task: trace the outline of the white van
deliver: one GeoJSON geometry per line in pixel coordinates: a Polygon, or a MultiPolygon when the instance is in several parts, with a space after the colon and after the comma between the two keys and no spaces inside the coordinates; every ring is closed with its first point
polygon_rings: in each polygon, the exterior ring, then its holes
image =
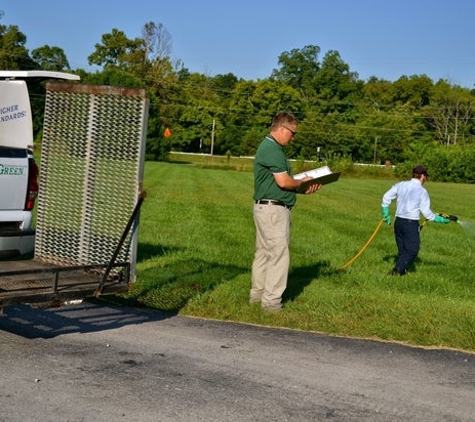
{"type": "Polygon", "coordinates": [[[35,230],[32,226],[34,205],[38,192],[38,167],[33,158],[33,128],[30,101],[26,80],[33,78],[42,80],[51,78],[55,79],[80,80],[79,76],[62,72],[42,71],[0,71],[0,259],[33,253],[34,248],[35,230]]]}

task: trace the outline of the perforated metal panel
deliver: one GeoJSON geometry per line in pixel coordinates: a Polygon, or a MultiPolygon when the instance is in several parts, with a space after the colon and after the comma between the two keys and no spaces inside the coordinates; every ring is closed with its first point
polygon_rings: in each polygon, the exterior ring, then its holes
{"type": "MultiPolygon", "coordinates": [[[[47,83],[44,125],[40,166],[38,207],[36,228],[35,259],[59,265],[82,265],[106,263],[111,259],[137,202],[142,186],[145,140],[148,110],[148,102],[144,90],[63,83],[47,83]]],[[[132,262],[134,268],[137,244],[138,218],[137,218],[117,258],[119,262],[132,262]]]]}

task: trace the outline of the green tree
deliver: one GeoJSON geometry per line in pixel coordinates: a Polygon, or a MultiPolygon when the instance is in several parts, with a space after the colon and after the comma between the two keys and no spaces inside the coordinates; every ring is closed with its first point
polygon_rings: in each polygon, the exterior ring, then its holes
{"type": "Polygon", "coordinates": [[[362,97],[356,107],[357,122],[355,128],[356,137],[359,144],[356,149],[361,151],[354,156],[366,162],[372,162],[383,163],[387,160],[397,163],[423,156],[424,152],[431,147],[433,138],[426,126],[426,118],[422,115],[423,105],[427,100],[427,88],[430,92],[431,80],[423,76],[410,78],[402,77],[395,83],[373,77],[364,86],[362,90],[362,97]]]}
{"type": "MultiPolygon", "coordinates": [[[[163,24],[150,21],[142,27],[143,53],[143,58],[142,65],[133,72],[136,73],[145,79],[151,84],[153,89],[162,93],[167,91],[171,83],[175,83],[177,76],[170,59],[172,45],[171,36],[163,24]]],[[[137,53],[139,56],[140,48],[137,53]]]]}
{"type": "MultiPolygon", "coordinates": [[[[302,119],[303,101],[302,96],[299,91],[280,80],[272,79],[254,81],[239,81],[236,85],[231,99],[229,108],[232,116],[232,124],[240,130],[241,144],[239,149],[241,155],[253,155],[261,139],[268,131],[273,115],[280,111],[285,110],[294,114],[298,119],[302,119]],[[260,137],[255,137],[254,133],[259,133],[260,137]],[[252,136],[248,136],[251,132],[252,136]]],[[[288,150],[291,154],[293,150],[288,150]]]]}
{"type": "Polygon", "coordinates": [[[123,31],[113,28],[111,33],[102,35],[100,43],[95,43],[95,50],[92,54],[88,56],[88,63],[91,65],[96,65],[105,67],[114,66],[128,70],[132,69],[143,64],[145,57],[145,41],[141,38],[136,38],[132,40],[128,38],[123,31]]]}
{"type": "Polygon", "coordinates": [[[353,147],[353,157],[356,161],[360,161],[370,163],[382,164],[388,161],[395,163],[400,163],[404,161],[409,151],[409,147],[414,138],[417,134],[419,127],[417,122],[404,106],[400,106],[390,110],[379,110],[375,109],[370,113],[366,113],[361,109],[361,117],[354,128],[356,141],[353,147]]]}
{"type": "Polygon", "coordinates": [[[63,71],[70,70],[69,62],[68,61],[66,55],[62,49],[56,46],[52,47],[48,45],[43,46],[33,50],[31,54],[34,61],[38,64],[39,68],[44,70],[59,71],[63,71]]]}
{"type": "Polygon", "coordinates": [[[293,88],[300,91],[304,98],[310,100],[315,97],[316,89],[315,77],[320,69],[320,64],[318,60],[318,56],[320,52],[320,47],[313,45],[307,45],[300,49],[294,49],[289,52],[283,52],[278,58],[278,67],[273,70],[271,77],[281,81],[293,88]]]}
{"type": "Polygon", "coordinates": [[[418,110],[430,103],[431,93],[433,86],[433,81],[426,75],[415,75],[410,77],[404,76],[400,77],[397,81],[393,83],[393,88],[394,96],[393,100],[408,105],[414,109],[418,110]]]}
{"type": "Polygon", "coordinates": [[[385,80],[372,77],[363,85],[361,92],[362,95],[360,105],[365,105],[366,107],[375,108],[375,110],[392,108],[395,96],[394,84],[385,80]]]}
{"type": "Polygon", "coordinates": [[[108,66],[107,68],[100,72],[91,73],[83,76],[82,82],[89,84],[100,85],[105,85],[125,87],[132,88],[141,88],[145,87],[144,82],[131,73],[123,69],[113,66],[108,66]]]}
{"type": "MultiPolygon", "coordinates": [[[[221,130],[220,116],[222,115],[222,109],[220,105],[219,97],[212,87],[212,78],[196,73],[192,73],[181,80],[181,99],[173,104],[166,108],[166,115],[169,120],[173,113],[174,119],[172,122],[174,130],[171,141],[173,149],[196,152],[211,152],[211,146],[212,136],[221,130]],[[214,134],[213,131],[213,121],[214,123],[214,134]]],[[[212,153],[218,153],[219,148],[212,153]]],[[[213,142],[218,140],[213,138],[213,142]]],[[[213,149],[218,145],[213,145],[213,149]]]]}
{"type": "Polygon", "coordinates": [[[350,71],[350,66],[342,60],[340,54],[336,51],[330,50],[325,55],[321,67],[315,76],[314,82],[318,95],[318,99],[322,102],[326,102],[325,107],[326,111],[330,111],[337,110],[342,111],[353,106],[351,101],[355,99],[355,94],[359,94],[363,85],[362,81],[358,81],[358,74],[350,71]],[[351,100],[345,104],[345,101],[351,100]]]}
{"type": "Polygon", "coordinates": [[[9,70],[28,70],[37,68],[36,64],[29,55],[28,49],[25,46],[27,38],[19,29],[17,25],[10,25],[8,26],[0,24],[0,69],[9,70]]]}

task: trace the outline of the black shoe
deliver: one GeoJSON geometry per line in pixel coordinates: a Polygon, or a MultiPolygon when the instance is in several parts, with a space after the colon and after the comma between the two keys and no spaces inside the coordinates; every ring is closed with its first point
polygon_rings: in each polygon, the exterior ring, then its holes
{"type": "Polygon", "coordinates": [[[401,276],[405,275],[407,271],[403,270],[405,271],[400,271],[396,268],[393,269],[387,274],[392,276],[396,275],[401,276]]]}

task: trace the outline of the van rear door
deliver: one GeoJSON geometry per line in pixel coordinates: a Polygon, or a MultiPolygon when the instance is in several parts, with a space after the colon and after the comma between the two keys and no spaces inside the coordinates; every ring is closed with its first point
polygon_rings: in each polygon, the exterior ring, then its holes
{"type": "Polygon", "coordinates": [[[13,80],[9,81],[0,81],[0,146],[22,149],[33,149],[33,140],[32,119],[28,89],[25,81],[19,80],[13,80]]]}

